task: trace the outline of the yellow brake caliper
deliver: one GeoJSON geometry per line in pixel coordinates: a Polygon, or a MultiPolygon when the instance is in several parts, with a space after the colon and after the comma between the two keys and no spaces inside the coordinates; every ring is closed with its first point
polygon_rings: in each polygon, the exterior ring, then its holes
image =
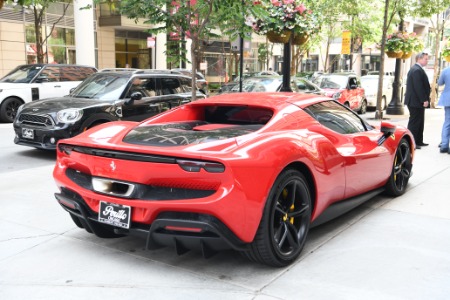
{"type": "MultiPolygon", "coordinates": [[[[288,195],[288,193],[287,189],[283,189],[282,194],[283,199],[286,199],[288,195]]],[[[295,206],[293,203],[289,209],[290,212],[294,211],[295,206]]],[[[288,215],[286,213],[284,217],[283,215],[283,221],[286,221],[288,219],[288,215]]],[[[291,217],[289,220],[290,223],[293,224],[294,224],[294,217],[291,217]]]]}

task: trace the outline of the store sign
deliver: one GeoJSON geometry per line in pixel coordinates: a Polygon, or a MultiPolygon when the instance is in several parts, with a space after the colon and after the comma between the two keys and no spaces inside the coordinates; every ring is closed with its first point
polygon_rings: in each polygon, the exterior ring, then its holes
{"type": "Polygon", "coordinates": [[[351,44],[351,32],[349,31],[343,31],[342,36],[342,47],[341,54],[350,54],[351,44]]]}
{"type": "Polygon", "coordinates": [[[156,42],[156,38],[154,37],[147,37],[147,48],[155,48],[156,42]]]}

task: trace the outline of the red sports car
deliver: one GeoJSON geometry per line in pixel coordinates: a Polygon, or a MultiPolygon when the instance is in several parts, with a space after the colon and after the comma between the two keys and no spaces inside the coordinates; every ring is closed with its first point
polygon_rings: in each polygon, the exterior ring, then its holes
{"type": "Polygon", "coordinates": [[[369,125],[349,108],[327,97],[292,93],[232,93],[199,100],[160,114],[141,123],[120,121],[97,126],[75,137],[59,141],[54,177],[61,192],[55,194],[57,200],[78,226],[100,237],[118,237],[131,234],[144,236],[147,249],[164,246],[173,246],[179,255],[191,249],[199,249],[207,257],[219,250],[230,248],[241,251],[250,259],[265,264],[278,267],[290,264],[300,255],[310,227],[321,224],[382,192],[395,196],[403,194],[410,178],[415,145],[409,130],[384,121],[378,126],[369,125]]]}

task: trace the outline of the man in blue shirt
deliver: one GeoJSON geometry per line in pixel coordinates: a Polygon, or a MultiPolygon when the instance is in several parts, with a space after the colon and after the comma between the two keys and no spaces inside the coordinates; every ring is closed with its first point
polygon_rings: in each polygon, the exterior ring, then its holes
{"type": "Polygon", "coordinates": [[[438,106],[443,106],[445,111],[445,117],[442,129],[442,134],[440,148],[440,153],[449,153],[450,155],[449,148],[450,124],[450,67],[446,67],[442,72],[440,76],[438,81],[438,85],[445,85],[444,90],[440,96],[438,103],[438,106]]]}

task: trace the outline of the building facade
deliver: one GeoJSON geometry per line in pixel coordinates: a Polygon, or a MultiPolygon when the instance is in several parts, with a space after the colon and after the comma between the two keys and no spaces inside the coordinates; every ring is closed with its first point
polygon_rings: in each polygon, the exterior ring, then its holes
{"type": "MultiPolygon", "coordinates": [[[[150,25],[140,23],[119,14],[117,8],[110,4],[101,4],[94,9],[80,10],[78,8],[93,4],[91,0],[80,0],[76,2],[64,2],[52,3],[44,16],[42,24],[46,63],[73,63],[93,65],[98,68],[122,68],[165,69],[173,67],[166,59],[166,45],[169,40],[166,34],[152,35],[146,32],[150,25]]],[[[35,18],[32,10],[5,5],[0,11],[0,77],[4,75],[18,65],[36,62],[35,18]]],[[[350,56],[341,55],[342,39],[336,38],[330,45],[328,56],[329,65],[325,66],[324,47],[318,47],[296,61],[298,72],[326,71],[324,72],[353,71],[361,76],[367,71],[375,71],[380,69],[380,52],[375,45],[361,48],[350,56]]],[[[235,41],[221,40],[205,41],[203,45],[200,68],[210,82],[222,83],[238,75],[239,50],[235,41]]],[[[270,69],[281,73],[283,64],[283,45],[267,43],[266,37],[255,35],[245,39],[244,46],[244,72],[256,72],[270,69]],[[261,59],[260,49],[265,47],[271,55],[266,59],[261,59]]],[[[424,37],[428,37],[428,22],[421,20],[406,21],[406,30],[424,37]]],[[[395,59],[385,58],[385,71],[393,71],[395,67],[395,59]]],[[[414,56],[405,61],[402,72],[405,73],[414,62],[414,56]]],[[[190,49],[188,39],[186,48],[190,49]]]]}

